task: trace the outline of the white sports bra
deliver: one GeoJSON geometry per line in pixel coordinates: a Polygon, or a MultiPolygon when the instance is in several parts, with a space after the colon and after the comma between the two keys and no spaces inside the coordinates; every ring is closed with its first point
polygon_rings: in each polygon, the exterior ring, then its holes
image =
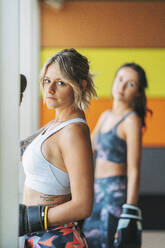
{"type": "Polygon", "coordinates": [[[48,129],[44,134],[43,132],[38,135],[28,146],[25,151],[23,155],[22,160],[23,165],[26,178],[25,181],[25,185],[34,190],[45,194],[56,195],[63,195],[71,193],[70,188],[70,184],[69,177],[68,173],[65,172],[55,166],[48,161],[46,159],[43,155],[41,149],[42,144],[46,139],[59,130],[72,123],[79,122],[85,123],[87,126],[87,122],[83,119],[79,118],[76,118],[69,120],[62,123],[50,131],[48,129]]]}

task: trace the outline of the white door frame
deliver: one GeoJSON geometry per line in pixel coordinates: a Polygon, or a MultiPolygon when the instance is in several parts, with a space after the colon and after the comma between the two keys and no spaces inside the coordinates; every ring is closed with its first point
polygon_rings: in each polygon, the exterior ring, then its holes
{"type": "Polygon", "coordinates": [[[18,247],[18,197],[18,172],[19,150],[19,111],[18,107],[19,97],[19,0],[1,0],[0,3],[0,75],[0,247],[4,248],[7,247],[18,247]]]}
{"type": "Polygon", "coordinates": [[[7,247],[17,248],[19,246],[18,237],[18,203],[20,198],[18,185],[19,173],[19,146],[20,136],[24,137],[32,133],[39,125],[39,83],[38,76],[40,56],[40,39],[39,4],[37,0],[0,0],[0,247],[4,248],[7,247]],[[19,109],[19,74],[21,73],[25,74],[27,78],[28,84],[21,107],[19,109]]]}

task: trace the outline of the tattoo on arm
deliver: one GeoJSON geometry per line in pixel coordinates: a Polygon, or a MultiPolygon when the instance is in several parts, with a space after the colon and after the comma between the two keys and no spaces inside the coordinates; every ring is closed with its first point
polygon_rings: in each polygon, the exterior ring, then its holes
{"type": "Polygon", "coordinates": [[[43,204],[45,204],[49,206],[49,207],[53,206],[52,207],[65,203],[67,201],[71,200],[71,196],[70,194],[65,197],[63,197],[59,199],[59,196],[57,195],[40,195],[40,199],[42,199],[43,204]]]}
{"type": "Polygon", "coordinates": [[[22,156],[26,148],[32,141],[36,136],[34,135],[32,136],[31,136],[21,141],[20,142],[20,148],[21,156],[22,156]]]}
{"type": "Polygon", "coordinates": [[[20,142],[20,156],[22,157],[23,154],[26,148],[34,139],[35,138],[42,132],[43,132],[43,130],[47,128],[53,121],[51,121],[44,126],[38,130],[31,136],[21,141],[20,142]]]}
{"type": "Polygon", "coordinates": [[[31,136],[21,141],[20,142],[20,156],[22,157],[23,154],[26,148],[34,139],[36,137],[42,132],[44,128],[42,128],[40,129],[31,136]]]}

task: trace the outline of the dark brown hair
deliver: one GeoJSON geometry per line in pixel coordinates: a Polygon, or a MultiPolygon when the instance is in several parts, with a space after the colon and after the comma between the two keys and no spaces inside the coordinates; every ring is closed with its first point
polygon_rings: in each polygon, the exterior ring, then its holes
{"type": "Polygon", "coordinates": [[[146,125],[145,119],[146,117],[147,112],[151,113],[152,115],[152,110],[148,109],[147,106],[147,100],[145,91],[148,86],[148,84],[146,74],[143,68],[139,65],[135,63],[126,63],[122,65],[117,71],[118,72],[121,68],[128,67],[134,70],[138,73],[138,78],[139,88],[138,88],[140,95],[135,97],[134,101],[133,102],[133,108],[134,110],[138,115],[141,118],[142,122],[142,126],[145,127],[146,125]]]}

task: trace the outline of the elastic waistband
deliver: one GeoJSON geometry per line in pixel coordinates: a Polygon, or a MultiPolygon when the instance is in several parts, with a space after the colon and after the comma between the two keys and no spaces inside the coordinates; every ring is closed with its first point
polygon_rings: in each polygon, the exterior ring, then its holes
{"type": "Polygon", "coordinates": [[[112,176],[100,178],[95,178],[95,182],[103,181],[107,181],[122,180],[127,180],[127,175],[122,175],[118,176],[112,176]]]}
{"type": "Polygon", "coordinates": [[[48,228],[48,231],[53,230],[63,229],[68,228],[74,228],[78,226],[78,223],[76,222],[72,222],[74,223],[70,223],[61,225],[56,225],[48,228]]]}

